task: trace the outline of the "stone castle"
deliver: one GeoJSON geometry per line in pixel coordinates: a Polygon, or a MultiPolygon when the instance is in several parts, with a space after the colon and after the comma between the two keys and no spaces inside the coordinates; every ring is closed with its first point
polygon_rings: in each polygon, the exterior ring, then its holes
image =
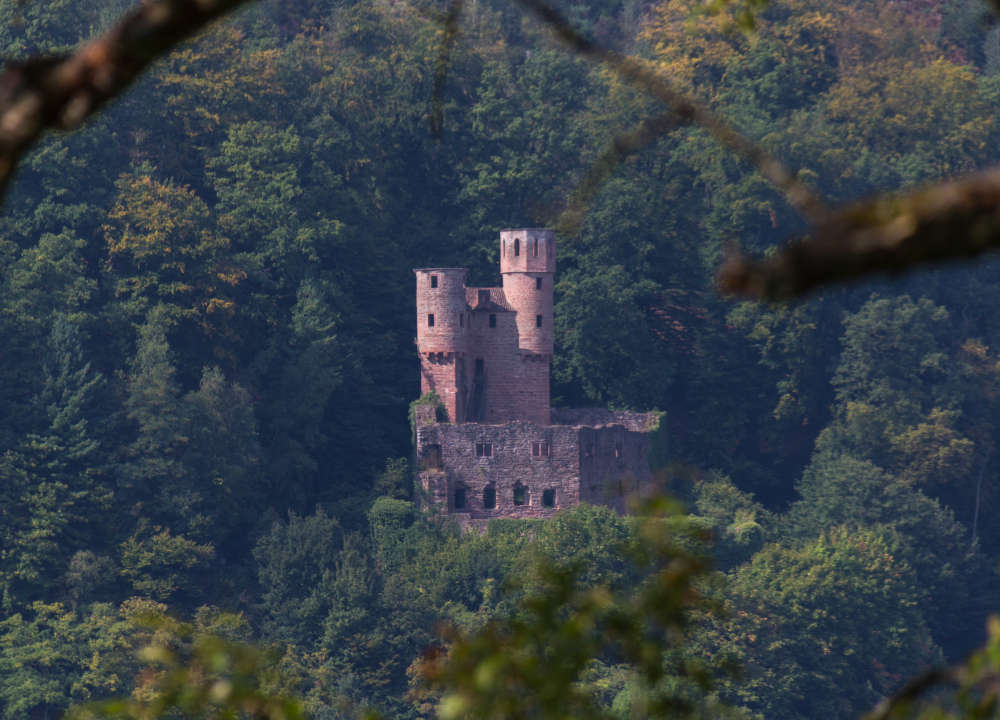
{"type": "Polygon", "coordinates": [[[569,410],[550,407],[550,369],[553,352],[553,285],[556,263],[555,233],[547,229],[508,229],[500,232],[501,287],[468,287],[465,268],[416,268],[417,347],[420,359],[421,393],[436,392],[448,417],[442,422],[434,405],[414,405],[414,417],[419,481],[428,498],[441,511],[468,523],[499,517],[544,517],[581,502],[608,505],[624,513],[627,498],[649,484],[649,432],[658,425],[658,413],[615,412],[597,409],[569,410]]]}

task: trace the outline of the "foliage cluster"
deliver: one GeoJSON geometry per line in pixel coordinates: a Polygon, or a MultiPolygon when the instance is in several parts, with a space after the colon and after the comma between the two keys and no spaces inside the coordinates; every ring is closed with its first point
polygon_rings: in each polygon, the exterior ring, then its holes
{"type": "MultiPolygon", "coordinates": [[[[439,622],[469,633],[488,629],[516,647],[572,629],[597,660],[575,664],[565,676],[595,712],[620,718],[643,712],[649,696],[729,705],[748,716],[786,719],[857,715],[927,665],[956,660],[982,641],[985,618],[996,605],[1000,351],[996,262],[830,292],[794,307],[727,303],[714,294],[711,273],[731,239],[764,253],[799,222],[775,191],[698,129],[679,128],[625,161],[594,196],[576,236],[560,238],[553,387],[557,405],[666,408],[658,434],[672,463],[661,478],[692,514],[683,523],[711,535],[715,570],[689,585],[724,613],[689,607],[682,636],[641,661],[664,675],[644,689],[626,664],[629,653],[594,636],[651,576],[626,562],[620,547],[635,547],[643,526],[594,508],[580,508],[542,526],[504,520],[466,536],[421,514],[412,498],[406,405],[416,393],[411,268],[430,262],[470,267],[473,283],[496,285],[497,228],[551,222],[604,146],[656,109],[619,80],[554,47],[513,5],[495,0],[466,4],[443,88],[440,135],[429,132],[441,29],[425,1],[286,0],[258,5],[182,48],[82,133],[49,138],[22,166],[0,232],[0,717],[52,716],[74,703],[148,691],[132,653],[151,639],[135,618],[152,608],[211,624],[215,606],[244,615],[238,635],[277,649],[282,673],[314,718],[348,718],[367,708],[400,718],[430,717],[441,698],[422,681],[422,652],[440,641],[439,622]],[[680,670],[696,667],[716,683],[713,696],[680,670]],[[537,574],[539,553],[557,568],[554,575],[537,574]],[[543,605],[552,591],[570,608],[543,605]]],[[[755,36],[734,32],[727,5],[692,15],[693,2],[565,1],[560,6],[584,33],[658,66],[837,200],[997,162],[1000,31],[984,13],[961,1],[778,0],[754,9],[755,36]]],[[[0,43],[8,57],[65,48],[108,22],[125,3],[0,1],[0,43]]],[[[471,658],[490,663],[492,646],[467,646],[471,658]]],[[[489,695],[447,701],[455,712],[489,695]]],[[[195,641],[171,648],[198,659],[195,641]]]]}

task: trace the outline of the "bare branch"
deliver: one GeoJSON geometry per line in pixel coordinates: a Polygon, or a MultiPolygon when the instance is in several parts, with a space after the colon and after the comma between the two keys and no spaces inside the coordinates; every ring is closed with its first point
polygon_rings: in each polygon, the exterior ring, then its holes
{"type": "Polygon", "coordinates": [[[20,158],[49,129],[74,129],[107,101],[120,93],[155,59],[194,34],[214,20],[249,0],[148,0],[129,13],[106,34],[83,45],[73,55],[33,59],[20,63],[9,63],[0,75],[0,196],[5,189],[20,158]]]}
{"type": "Polygon", "coordinates": [[[790,204],[813,223],[821,223],[830,215],[825,203],[786,166],[753,141],[737,131],[703,105],[679,90],[664,76],[640,61],[598,44],[579,34],[557,10],[543,0],[517,0],[524,6],[533,12],[555,33],[556,37],[576,52],[592,61],[605,64],[612,68],[624,79],[645,90],[669,107],[676,117],[679,125],[698,125],[709,131],[724,145],[753,164],[763,176],[783,192],[790,204]]]}
{"type": "Polygon", "coordinates": [[[909,680],[902,688],[892,695],[882,700],[870,713],[865,716],[863,720],[889,720],[895,711],[912,702],[928,691],[940,685],[956,685],[960,683],[960,665],[955,667],[933,668],[909,680]]]}
{"type": "Polygon", "coordinates": [[[1000,246],[1000,167],[913,191],[876,196],[838,211],[816,226],[811,236],[794,241],[771,257],[755,261],[736,252],[724,262],[718,274],[718,283],[722,291],[759,299],[778,300],[798,297],[822,286],[854,279],[876,273],[897,273],[917,265],[938,261],[971,257],[1000,246]]]}

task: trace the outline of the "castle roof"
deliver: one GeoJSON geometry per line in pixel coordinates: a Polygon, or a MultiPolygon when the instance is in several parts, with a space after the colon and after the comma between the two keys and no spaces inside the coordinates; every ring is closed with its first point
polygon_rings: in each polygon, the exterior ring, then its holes
{"type": "Polygon", "coordinates": [[[466,287],[466,299],[469,306],[474,310],[514,311],[504,295],[503,288],[497,287],[466,287]],[[489,292],[487,302],[480,302],[480,292],[489,292]]]}

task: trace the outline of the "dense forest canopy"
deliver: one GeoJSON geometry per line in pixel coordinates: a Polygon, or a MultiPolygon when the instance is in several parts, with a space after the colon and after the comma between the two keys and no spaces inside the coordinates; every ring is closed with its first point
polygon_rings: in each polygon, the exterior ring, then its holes
{"type": "MultiPolygon", "coordinates": [[[[583,583],[625,591],[642,583],[617,549],[640,535],[638,524],[593,507],[574,510],[547,524],[506,521],[466,536],[420,512],[412,487],[407,405],[417,394],[412,271],[429,263],[471,267],[470,284],[494,285],[499,228],[552,224],[610,142],[663,108],[613,73],[559,48],[537,21],[504,0],[466,1],[437,107],[441,7],[418,0],[287,0],[255,4],[171,54],[81,132],[48,137],[21,165],[0,222],[0,716],[10,719],[53,717],[74,702],[133,692],[146,612],[167,611],[198,629],[271,645],[313,717],[339,719],[369,706],[400,719],[433,716],[437,695],[421,688],[418,660],[443,620],[468,630],[513,614],[532,583],[507,590],[543,552],[555,563],[584,560],[583,583]]],[[[670,462],[658,475],[713,540],[713,592],[726,613],[699,612],[664,665],[681,667],[677,653],[718,660],[717,699],[750,716],[783,719],[858,715],[923,667],[960,657],[983,640],[986,616],[998,603],[1000,472],[1000,322],[992,311],[1000,266],[994,260],[829,290],[795,306],[740,303],[717,296],[714,271],[732,240],[762,255],[804,225],[779,192],[702,129],[681,126],[623,161],[589,202],[577,233],[559,239],[554,404],[665,410],[670,462]],[[746,668],[742,677],[720,671],[730,661],[746,668]]],[[[838,202],[984,167],[999,161],[1000,27],[984,7],[961,0],[776,0],[757,13],[754,35],[734,31],[729,13],[703,14],[685,1],[565,0],[559,6],[582,33],[654,65],[838,202]]],[[[128,2],[0,2],[0,46],[8,59],[63,52],[112,23],[128,2]]],[[[586,689],[615,717],[629,717],[639,701],[620,657],[588,665],[586,689]]]]}

